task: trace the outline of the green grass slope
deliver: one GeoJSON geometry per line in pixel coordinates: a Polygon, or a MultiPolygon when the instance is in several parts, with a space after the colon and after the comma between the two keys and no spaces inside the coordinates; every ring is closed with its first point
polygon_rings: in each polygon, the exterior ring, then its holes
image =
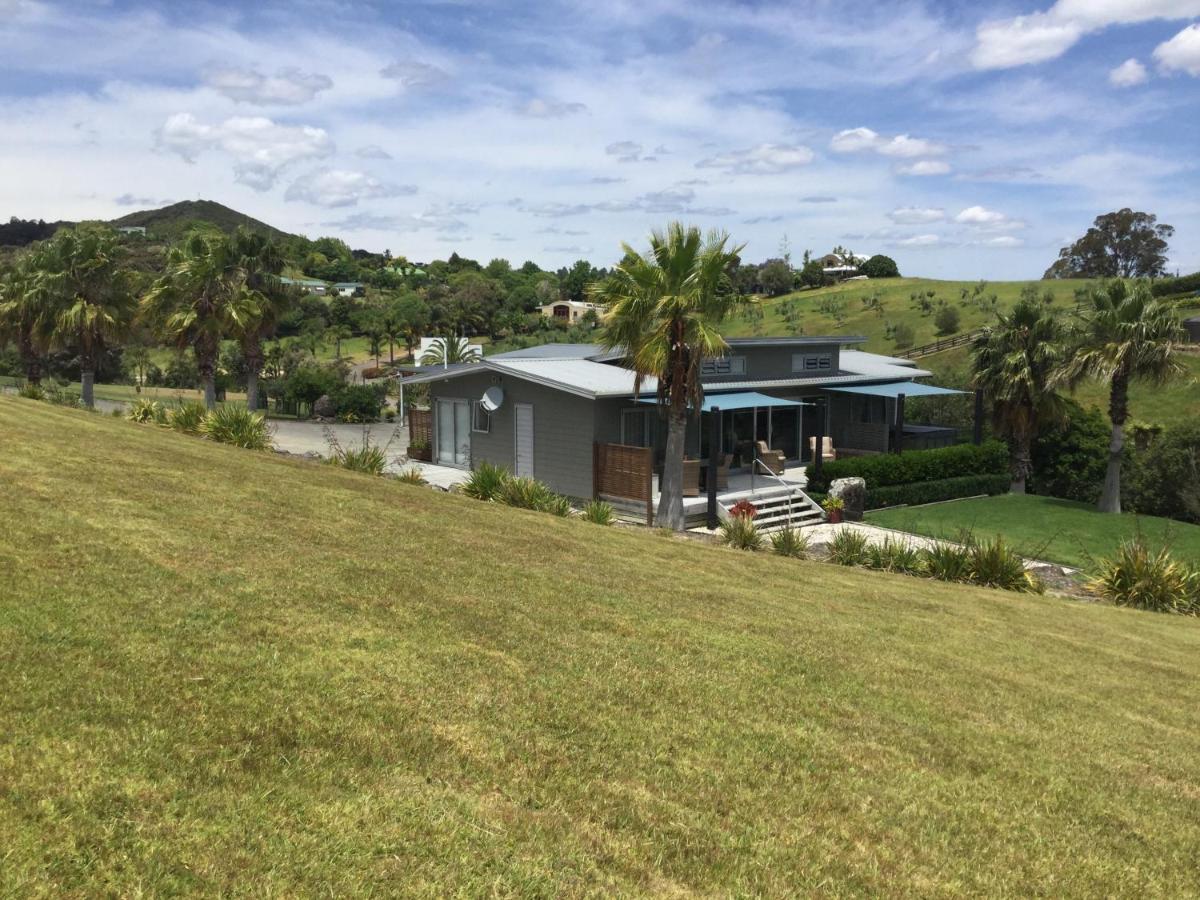
{"type": "MultiPolygon", "coordinates": [[[[993,320],[992,314],[970,303],[961,303],[961,291],[973,291],[978,282],[937,280],[920,278],[895,278],[844,282],[831,286],[763,300],[759,307],[762,313],[761,322],[748,313],[740,315],[727,330],[728,336],[751,336],[757,334],[784,336],[795,333],[784,316],[784,310],[790,305],[795,311],[794,319],[807,335],[859,335],[867,337],[866,350],[887,354],[895,352],[894,343],[884,337],[886,325],[904,322],[912,326],[917,346],[938,338],[933,315],[923,315],[910,301],[911,294],[933,292],[936,300],[944,299],[960,311],[960,332],[976,329],[993,320]],[[844,304],[844,319],[840,324],[827,305],[831,302],[844,304]],[[863,298],[878,296],[882,312],[864,307],[863,298]]],[[[1063,307],[1074,305],[1075,290],[1089,283],[1082,280],[988,282],[983,296],[996,295],[999,309],[1011,309],[1025,285],[1034,284],[1041,291],[1049,290],[1063,307]]]]}
{"type": "Polygon", "coordinates": [[[1050,497],[1003,495],[994,497],[969,499],[910,508],[897,508],[868,512],[868,520],[883,526],[953,540],[966,528],[981,537],[1001,534],[1024,555],[1090,570],[1098,560],[1113,555],[1121,541],[1141,536],[1151,548],[1168,546],[1178,559],[1200,562],[1200,526],[1155,517],[1126,514],[1118,516],[1100,513],[1093,506],[1050,497]]]}
{"type": "Polygon", "coordinates": [[[1186,895],[1200,889],[1195,862],[1200,845],[1200,625],[1193,621],[1047,598],[1018,596],[704,547],[639,530],[604,529],[228,447],[95,415],[0,397],[0,648],[0,894],[22,896],[209,894],[609,895],[628,894],[1186,895]]]}

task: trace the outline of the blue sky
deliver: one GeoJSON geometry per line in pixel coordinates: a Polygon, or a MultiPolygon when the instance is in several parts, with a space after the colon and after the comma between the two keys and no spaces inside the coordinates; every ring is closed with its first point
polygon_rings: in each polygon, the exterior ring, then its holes
{"type": "Polygon", "coordinates": [[[618,257],[620,240],[640,243],[650,228],[674,218],[729,231],[754,261],[775,255],[785,234],[794,253],[843,246],[895,256],[905,274],[990,279],[1036,277],[1097,215],[1126,205],[1153,212],[1176,229],[1171,264],[1200,270],[1200,0],[1069,0],[1004,3],[743,3],[672,0],[362,3],[343,0],[255,4],[0,0],[0,93],[5,112],[0,144],[0,216],[103,219],[177,199],[212,198],[290,231],[343,236],[351,245],[424,259],[458,253],[559,266],[582,256],[602,265],[618,257]]]}

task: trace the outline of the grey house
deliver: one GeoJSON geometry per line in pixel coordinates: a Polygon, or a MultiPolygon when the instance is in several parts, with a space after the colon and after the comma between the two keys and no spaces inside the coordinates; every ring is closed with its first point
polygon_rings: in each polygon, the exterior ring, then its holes
{"type": "MultiPolygon", "coordinates": [[[[581,499],[610,493],[603,461],[615,458],[605,448],[621,448],[660,472],[666,430],[654,404],[656,386],[652,378],[643,384],[640,396],[634,394],[635,373],[624,365],[622,355],[591,344],[551,344],[486,357],[482,361],[424,371],[403,380],[404,385],[429,384],[433,426],[433,463],[467,469],[486,461],[543,481],[558,492],[581,499]]],[[[912,362],[857,350],[862,338],[804,337],[731,339],[728,355],[703,363],[704,407],[688,419],[687,455],[697,461],[709,459],[714,435],[729,472],[726,499],[803,485],[803,466],[812,460],[815,436],[826,436],[836,454],[887,452],[894,448],[904,397],[953,392],[914,381],[930,375],[912,362]],[[772,461],[769,467],[762,460],[764,448],[772,461]]],[[[954,442],[955,430],[903,425],[899,434],[907,447],[936,446],[954,442]]],[[[657,491],[653,474],[648,491],[657,491]]]]}

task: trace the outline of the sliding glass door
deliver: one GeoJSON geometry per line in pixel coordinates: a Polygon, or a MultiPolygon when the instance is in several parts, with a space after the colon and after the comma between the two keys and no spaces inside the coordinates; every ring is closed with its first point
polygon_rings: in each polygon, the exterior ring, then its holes
{"type": "Polygon", "coordinates": [[[470,403],[465,400],[438,399],[437,403],[436,426],[436,441],[437,453],[436,460],[438,464],[465,467],[470,465],[470,403]]]}

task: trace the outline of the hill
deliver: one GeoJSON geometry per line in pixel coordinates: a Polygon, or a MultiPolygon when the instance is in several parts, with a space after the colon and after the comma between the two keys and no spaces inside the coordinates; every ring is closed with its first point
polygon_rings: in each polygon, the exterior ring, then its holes
{"type": "Polygon", "coordinates": [[[158,209],[133,212],[112,221],[112,226],[142,226],[147,228],[148,236],[158,240],[170,240],[178,236],[190,225],[197,222],[209,223],[231,233],[241,226],[278,238],[290,237],[287,233],[217,202],[208,200],[189,200],[172,204],[158,209]]]}
{"type": "Polygon", "coordinates": [[[1184,895],[1197,891],[1200,622],[1050,598],[1014,595],[711,548],[641,530],[605,529],[228,447],[85,413],[0,397],[0,472],[8,527],[0,530],[0,641],[0,833],[6,835],[0,889],[5,895],[185,894],[265,894],[570,895],[593,894],[1184,895]]]}

